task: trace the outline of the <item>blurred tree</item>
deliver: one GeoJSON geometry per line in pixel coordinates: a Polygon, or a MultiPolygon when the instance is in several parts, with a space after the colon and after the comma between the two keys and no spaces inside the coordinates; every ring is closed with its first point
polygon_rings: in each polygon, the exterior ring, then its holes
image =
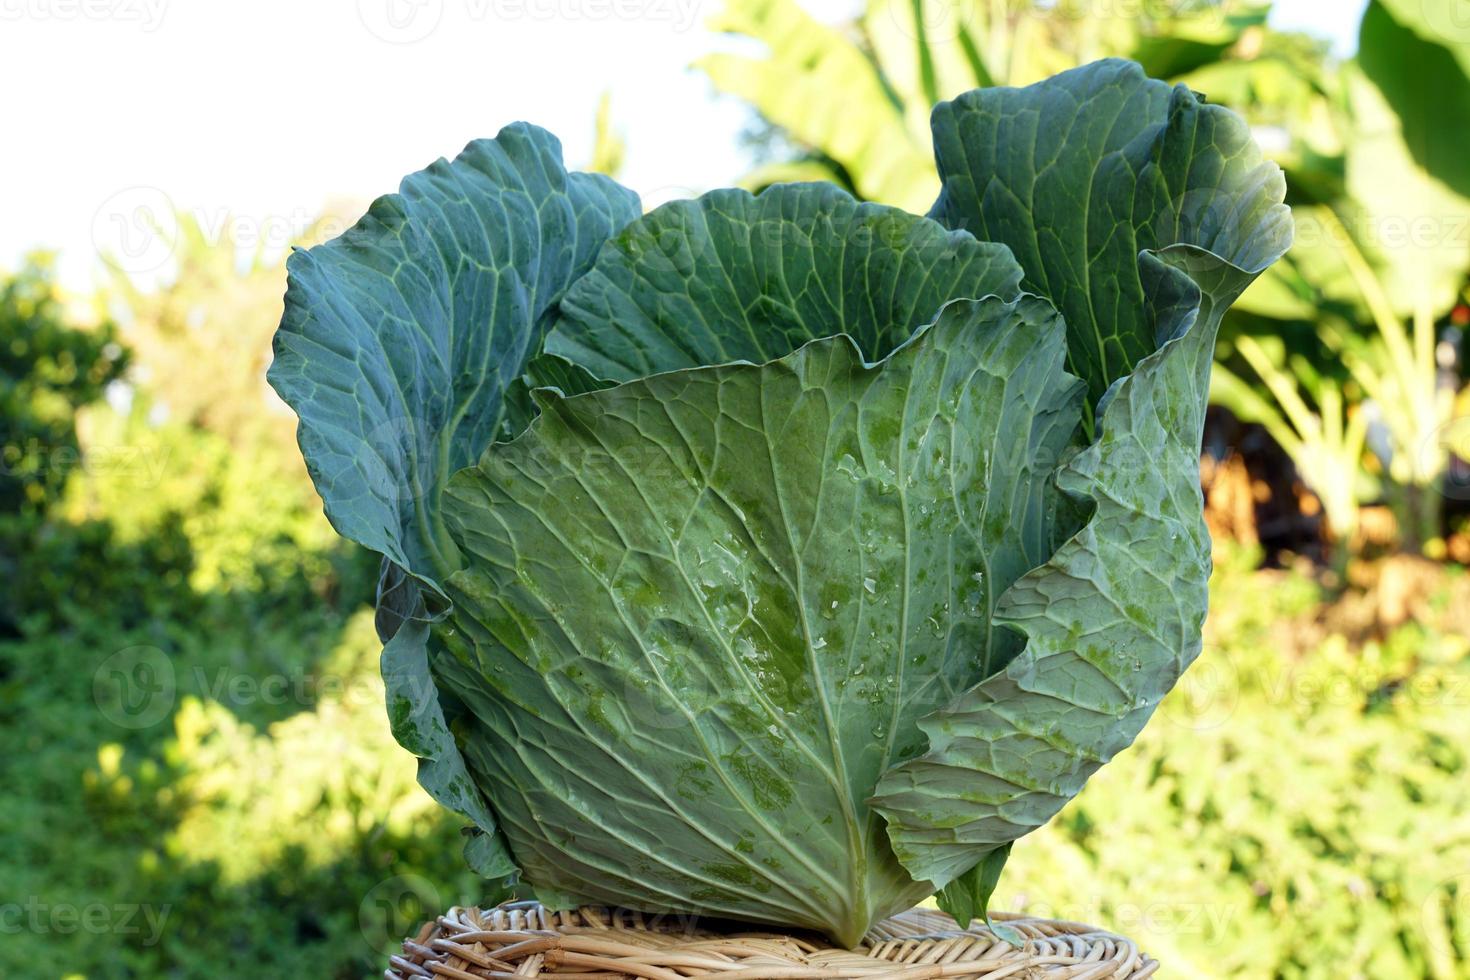
{"type": "MultiPolygon", "coordinates": [[[[1265,331],[1278,335],[1290,321],[1313,322],[1317,345],[1248,364],[1234,363],[1278,394],[1286,385],[1334,392],[1330,401],[1288,406],[1299,433],[1303,425],[1324,432],[1326,419],[1343,411],[1364,417],[1366,445],[1388,477],[1383,488],[1396,509],[1402,542],[1411,549],[1439,551],[1442,528],[1442,482],[1452,460],[1448,436],[1461,416],[1456,404],[1462,331],[1449,320],[1470,272],[1470,162],[1459,135],[1470,125],[1470,34],[1451,30],[1455,22],[1436,0],[1373,0],[1362,17],[1358,57],[1323,82],[1337,139],[1322,138],[1315,127],[1285,130],[1292,140],[1285,156],[1298,162],[1290,175],[1300,197],[1294,208],[1298,234],[1295,249],[1240,302],[1242,313],[1266,316],[1265,331]],[[1317,374],[1336,370],[1342,381],[1323,390],[1317,374]],[[1335,159],[1321,150],[1335,141],[1339,148],[1335,159]]],[[[1349,487],[1326,488],[1327,472],[1305,443],[1285,444],[1323,503],[1332,495],[1345,507],[1349,487]]],[[[1243,407],[1240,390],[1228,376],[1215,392],[1235,407],[1243,407]]]]}
{"type": "Polygon", "coordinates": [[[53,259],[45,254],[31,255],[18,273],[0,285],[0,514],[39,513],[58,498],[69,474],[82,462],[75,424],[77,410],[102,398],[108,386],[122,378],[129,361],[110,322],[88,330],[69,322],[55,281],[53,259]]]}
{"type": "Polygon", "coordinates": [[[83,448],[105,454],[111,446],[133,446],[154,464],[142,495],[136,475],[109,471],[72,483],[64,514],[75,523],[107,516],[125,541],[149,540],[176,519],[193,553],[186,580],[196,592],[234,591],[310,601],[314,593],[333,588],[340,575],[355,583],[357,573],[337,566],[339,552],[354,564],[363,553],[342,546],[326,521],[295,445],[295,418],[265,382],[273,333],[282,315],[287,245],[308,244],[340,233],[346,223],[333,215],[316,220],[293,242],[283,221],[179,213],[169,225],[172,267],[164,282],[141,284],[115,266],[97,302],[115,318],[132,354],[132,375],[141,393],[129,412],[91,412],[80,421],[83,448]]]}
{"type": "MultiPolygon", "coordinates": [[[[73,473],[82,466],[83,458],[78,433],[78,412],[99,400],[127,369],[128,357],[109,323],[85,330],[70,320],[55,282],[52,258],[39,253],[29,258],[17,274],[0,284],[0,580],[8,584],[0,593],[0,637],[20,635],[31,613],[51,599],[33,573],[51,567],[59,549],[96,556],[108,550],[106,528],[86,528],[75,535],[59,536],[51,532],[50,516],[73,473]]],[[[156,571],[156,564],[144,558],[141,562],[156,571]]]]}
{"type": "Polygon", "coordinates": [[[1322,373],[1302,353],[1289,353],[1280,338],[1244,334],[1235,341],[1235,349],[1266,389],[1263,393],[1225,365],[1218,365],[1212,380],[1212,398],[1243,420],[1261,425],[1293,461],[1300,477],[1322,503],[1333,561],[1341,581],[1357,537],[1361,504],[1375,496],[1376,484],[1364,471],[1362,463],[1367,440],[1368,414],[1345,398],[1343,382],[1322,373]]]}
{"type": "Polygon", "coordinates": [[[378,563],[331,532],[290,440],[294,420],[262,383],[285,281],[276,251],[235,247],[252,225],[202,215],[181,219],[171,276],[154,287],[114,275],[96,306],[119,324],[85,329],[73,325],[43,259],[0,286],[0,644],[0,726],[10,739],[0,758],[0,779],[26,789],[0,797],[0,881],[40,909],[130,909],[107,929],[8,923],[0,950],[0,976],[39,976],[53,959],[72,977],[275,975],[357,978],[382,969],[383,951],[416,925],[392,889],[405,880],[421,891],[423,912],[493,899],[462,862],[459,828],[414,783],[414,760],[393,743],[384,711],[370,607],[378,563]]]}
{"type": "Polygon", "coordinates": [[[295,421],[264,381],[271,356],[271,338],[282,315],[285,286],[285,259],[289,246],[322,240],[344,231],[347,222],[333,216],[321,218],[296,235],[281,221],[260,222],[226,214],[207,218],[181,212],[172,224],[172,273],[163,284],[141,285],[117,266],[109,266],[110,278],[100,297],[133,353],[136,381],[149,392],[157,411],[173,421],[196,426],[226,437],[235,446],[263,437],[280,444],[285,460],[298,456],[292,443],[295,421]]]}

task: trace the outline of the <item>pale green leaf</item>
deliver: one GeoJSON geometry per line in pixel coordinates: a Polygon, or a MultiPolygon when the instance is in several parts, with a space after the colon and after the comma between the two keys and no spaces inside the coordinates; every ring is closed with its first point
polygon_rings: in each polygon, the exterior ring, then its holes
{"type": "Polygon", "coordinates": [[[448,583],[463,644],[442,673],[475,717],[460,730],[471,769],[490,796],[528,880],[580,900],[711,913],[819,929],[854,943],[876,918],[904,909],[932,892],[895,862],[881,820],[863,804],[882,770],[924,748],[917,721],[1014,655],[1019,637],[989,626],[995,596],[1049,553],[1049,474],[1080,419],[1081,385],[1063,373],[1063,325],[1044,301],[991,299],[946,305],[934,326],[875,366],[845,336],[816,341],[777,361],[674,371],[568,399],[548,396],[528,432],[455,477],[446,500],[449,522],[469,561],[448,583]]]}
{"type": "MultiPolygon", "coordinates": [[[[1376,17],[1378,12],[1388,13],[1394,22],[1413,31],[1422,41],[1445,48],[1455,59],[1466,74],[1470,76],[1470,6],[1463,0],[1374,0],[1368,7],[1380,9],[1370,16],[1376,17]]],[[[1375,31],[1377,27],[1366,13],[1362,28],[1365,33],[1375,31]]],[[[1398,70],[1408,73],[1418,70],[1419,66],[1409,63],[1398,65],[1398,70]]]]}
{"type": "Polygon", "coordinates": [[[991,852],[968,872],[952,880],[937,893],[936,902],[941,910],[952,917],[961,929],[967,929],[975,918],[982,918],[992,932],[1014,945],[1023,945],[1025,939],[1013,929],[997,925],[989,919],[989,904],[1011,851],[1011,845],[1007,844],[991,852]]]}
{"type": "Polygon", "coordinates": [[[376,624],[384,646],[380,664],[391,731],[398,743],[418,757],[418,780],[428,794],[441,805],[468,818],[479,832],[466,846],[474,868],[487,877],[500,878],[514,873],[515,866],[489,806],[468,771],[448,723],[430,669],[430,649],[439,647],[429,625],[430,617],[419,584],[385,558],[378,594],[376,624]]]}

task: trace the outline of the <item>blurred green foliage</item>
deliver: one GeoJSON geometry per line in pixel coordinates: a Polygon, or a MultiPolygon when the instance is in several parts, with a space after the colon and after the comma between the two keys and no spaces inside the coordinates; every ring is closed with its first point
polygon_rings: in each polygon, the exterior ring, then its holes
{"type": "MultiPolygon", "coordinates": [[[[6,734],[0,777],[11,790],[0,803],[0,977],[364,976],[380,971],[383,954],[435,908],[488,897],[462,861],[458,826],[417,788],[412,759],[394,745],[385,720],[370,607],[377,563],[339,543],[297,461],[287,413],[269,407],[262,378],[241,374],[227,405],[199,398],[183,411],[166,401],[171,386],[136,383],[168,358],[130,362],[121,345],[169,320],[150,311],[188,309],[197,335],[229,332],[235,307],[196,280],[150,293],[114,293],[107,297],[123,328],[72,324],[43,264],[3,281],[5,434],[40,463],[4,472],[9,498],[0,516],[6,587],[0,594],[0,727],[6,734]]],[[[249,269],[258,306],[278,302],[284,278],[278,266],[249,269]]],[[[181,266],[218,261],[202,239],[181,256],[181,266]]],[[[175,391],[192,394],[184,378],[172,377],[175,391]]]]}
{"type": "Polygon", "coordinates": [[[81,458],[73,420],[76,406],[93,403],[126,371],[127,359],[110,323],[89,331],[76,330],[66,323],[61,300],[54,285],[51,261],[46,255],[34,255],[20,272],[0,286],[0,450],[0,513],[37,513],[56,497],[81,458]]]}
{"type": "MultiPolygon", "coordinates": [[[[38,255],[0,286],[0,580],[10,584],[0,592],[0,636],[17,634],[24,611],[46,608],[55,592],[40,580],[56,565],[78,565],[106,549],[94,528],[57,537],[46,520],[47,511],[60,498],[71,475],[83,463],[75,420],[77,407],[96,402],[126,371],[128,360],[110,323],[85,332],[68,324],[48,256],[38,255]]],[[[149,565],[148,555],[111,555],[116,562],[149,565]]]]}
{"type": "Polygon", "coordinates": [[[1449,435],[1461,422],[1455,396],[1463,384],[1463,331],[1451,313],[1463,296],[1470,264],[1470,164],[1454,136],[1470,109],[1470,75],[1465,71],[1464,42],[1432,7],[1402,0],[1372,0],[1362,16],[1357,57],[1342,66],[1317,69],[1325,117],[1337,134],[1335,151],[1312,151],[1293,126],[1285,162],[1296,185],[1297,245],[1283,263],[1241,301],[1244,314],[1234,321],[1242,342],[1225,348],[1214,397],[1242,417],[1262,424],[1288,449],[1304,480],[1323,502],[1341,565],[1354,543],[1359,503],[1383,498],[1396,510],[1402,545],[1414,550],[1443,550],[1443,482],[1452,462],[1449,435]],[[1360,492],[1379,473],[1378,493],[1360,492]],[[1356,428],[1365,439],[1341,438],[1356,428]],[[1255,399],[1245,379],[1256,380],[1255,399]],[[1261,335],[1271,347],[1252,344],[1261,335]]]}
{"type": "Polygon", "coordinates": [[[1204,654],[1134,746],[1105,768],[1059,819],[1017,845],[996,906],[1109,923],[1161,959],[1169,976],[1235,978],[1454,978],[1470,976],[1470,759],[1470,641],[1465,634],[1470,584],[1462,572],[1430,579],[1423,621],[1355,640],[1325,624],[1320,591],[1301,572],[1256,572],[1259,554],[1237,554],[1217,569],[1204,654]]]}

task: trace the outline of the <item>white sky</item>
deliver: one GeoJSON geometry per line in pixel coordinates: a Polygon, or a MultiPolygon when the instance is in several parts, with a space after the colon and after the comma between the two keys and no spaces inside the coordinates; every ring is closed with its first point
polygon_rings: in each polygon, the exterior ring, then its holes
{"type": "MultiPolygon", "coordinates": [[[[394,189],[402,176],[516,119],[532,120],[561,136],[570,165],[583,165],[590,152],[595,108],[601,91],[611,91],[614,122],[628,140],[623,181],[655,201],[729,184],[749,165],[737,137],[751,116],[734,100],[715,98],[705,77],[686,68],[699,55],[729,44],[702,26],[722,0],[0,0],[0,91],[6,92],[0,155],[0,268],[14,267],[24,252],[39,245],[61,250],[63,281],[81,290],[98,277],[97,249],[125,244],[125,220],[172,203],[217,229],[227,213],[243,228],[274,236],[298,231],[332,199],[366,199],[394,189]]],[[[1332,36],[1343,54],[1351,51],[1362,0],[1277,0],[1276,23],[1332,36]]],[[[820,17],[838,19],[855,6],[854,0],[805,0],[820,17]]],[[[131,258],[141,274],[158,261],[144,248],[131,258]]]]}

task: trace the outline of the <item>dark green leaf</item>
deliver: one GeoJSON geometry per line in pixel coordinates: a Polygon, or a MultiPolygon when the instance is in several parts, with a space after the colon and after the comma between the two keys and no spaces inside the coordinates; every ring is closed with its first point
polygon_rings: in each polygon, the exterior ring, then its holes
{"type": "Polygon", "coordinates": [[[285,312],[268,378],[301,419],[298,439],[328,516],[341,534],[385,556],[424,582],[435,583],[458,563],[443,529],[437,503],[450,473],[474,461],[505,421],[504,393],[538,349],[553,307],[571,280],[586,270],[604,239],[638,214],[637,197],[604,177],[564,172],[559,142],[544,130],[518,123],[491,140],[472,142],[453,163],[442,160],[404,180],[399,193],[380,198],[351,230],[325,244],[291,256],[285,312]]]}
{"type": "Polygon", "coordinates": [[[962,929],[967,929],[975,918],[983,919],[989,928],[1002,938],[1017,945],[1015,930],[1001,928],[1004,934],[989,920],[989,903],[1011,851],[1012,844],[1008,843],[993,850],[971,869],[953,880],[937,893],[936,901],[940,909],[953,918],[962,929]]]}
{"type": "Polygon", "coordinates": [[[563,316],[546,343],[548,351],[580,364],[599,377],[621,382],[663,371],[737,361],[760,363],[784,356],[808,341],[846,333],[870,360],[885,357],[952,298],[1015,297],[1021,272],[1004,246],[978,242],[964,232],[950,232],[934,222],[889,207],[859,203],[831,184],[774,185],[755,197],[742,190],[723,190],[662,206],[616,235],[590,272],[567,291],[563,316]]]}
{"type": "Polygon", "coordinates": [[[1095,506],[1090,521],[1045,564],[1021,579],[1000,600],[994,624],[1023,632],[1029,645],[1005,667],[919,723],[930,739],[928,752],[885,772],[870,803],[887,817],[894,849],[910,873],[944,886],[992,852],[1048,821],[1104,762],[1131,743],[1159,702],[1200,651],[1211,558],[1199,491],[1199,450],[1216,334],[1225,309],[1291,242],[1281,172],[1261,159],[1237,116],[1143,77],[1134,65],[1102,62],[1023,90],[974,93],[935,113],[940,158],[965,162],[947,181],[935,212],[974,221],[1013,244],[1028,273],[1069,308],[1069,353],[1102,391],[1097,439],[1060,471],[1061,490],[1095,506]],[[1071,211],[1059,211],[1053,196],[1071,194],[1071,211]]]}
{"type": "Polygon", "coordinates": [[[937,106],[933,118],[935,152],[944,187],[930,214],[949,227],[969,230],[982,240],[1007,243],[1025,271],[1024,287],[1056,302],[1068,325],[1069,368],[1088,382],[1092,402],[1165,340],[1149,315],[1139,253],[1180,244],[1195,245],[1237,271],[1240,290],[1276,258],[1275,243],[1289,232],[1289,212],[1281,203],[1285,188],[1278,168],[1263,165],[1245,124],[1223,108],[1205,105],[1189,90],[1147,78],[1135,63],[1104,60],[1023,89],[981,89],[937,106]]]}

